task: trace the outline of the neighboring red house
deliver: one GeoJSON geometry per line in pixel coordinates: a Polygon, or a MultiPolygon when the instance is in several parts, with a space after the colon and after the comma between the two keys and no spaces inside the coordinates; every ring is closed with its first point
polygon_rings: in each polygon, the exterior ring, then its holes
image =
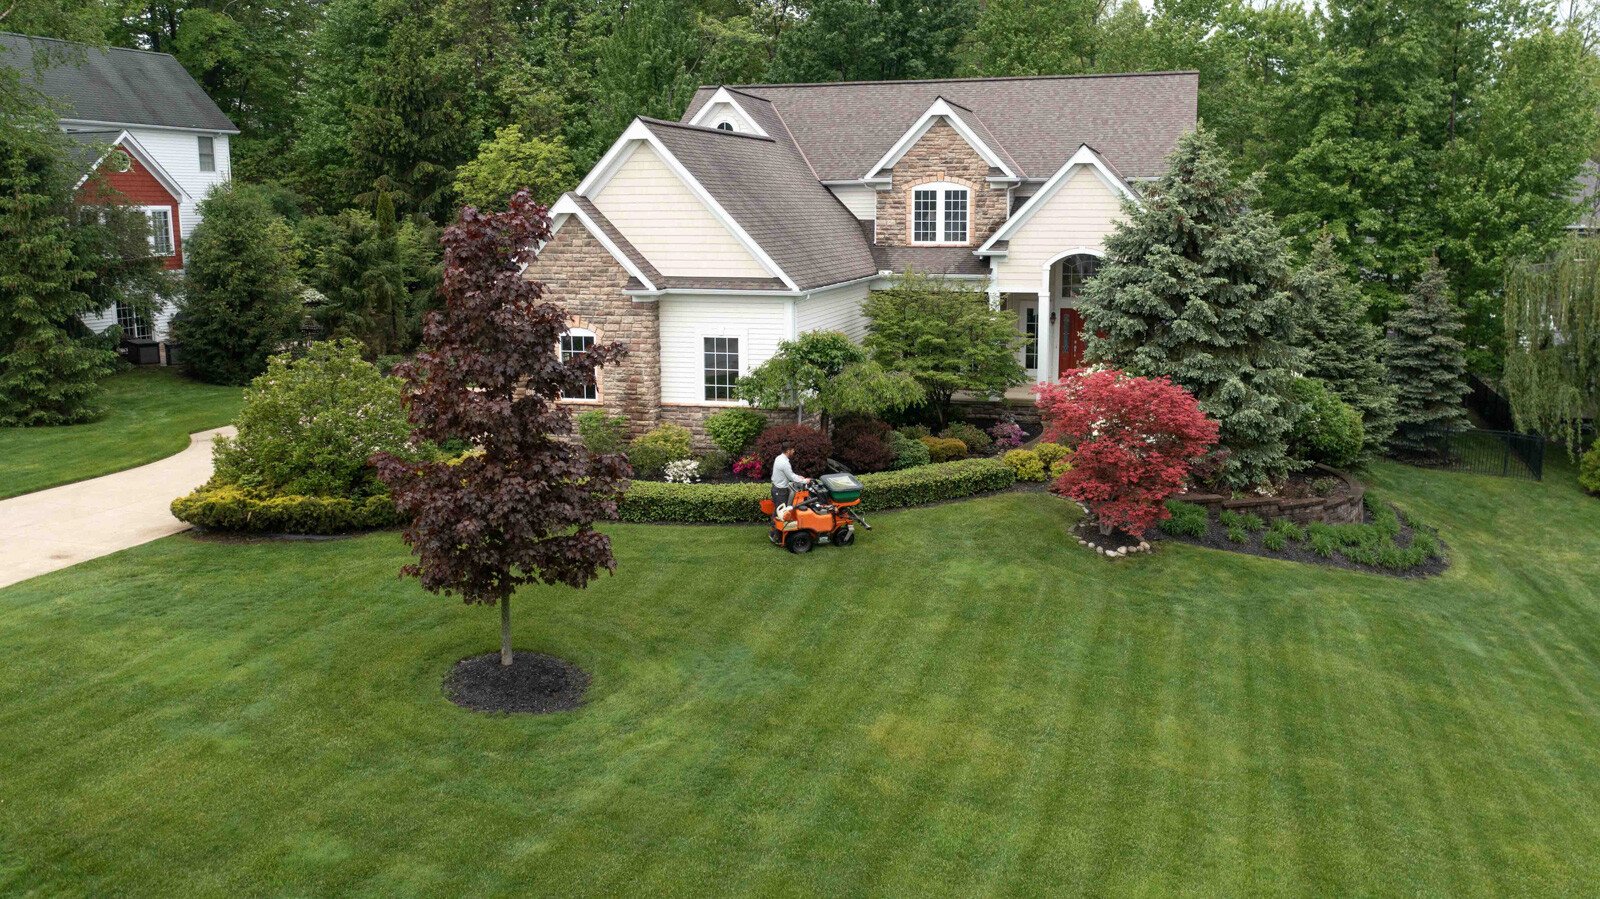
{"type": "MultiPolygon", "coordinates": [[[[0,32],[0,65],[10,66],[57,106],[60,126],[78,151],[75,159],[83,176],[78,185],[79,203],[128,202],[141,209],[150,225],[150,252],[162,258],[164,267],[175,273],[184,268],[184,242],[200,220],[198,206],[212,188],[231,179],[230,140],[239,131],[172,55],[120,48],[105,49],[0,32]]],[[[140,316],[130,307],[111,308],[84,317],[85,325],[97,332],[118,324],[130,359],[140,362],[168,361],[164,347],[175,304],[165,301],[153,316],[140,316]]]]}

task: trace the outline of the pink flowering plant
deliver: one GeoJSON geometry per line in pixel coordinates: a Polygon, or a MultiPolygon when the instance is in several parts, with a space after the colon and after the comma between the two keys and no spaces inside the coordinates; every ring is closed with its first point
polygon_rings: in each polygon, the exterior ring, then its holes
{"type": "Polygon", "coordinates": [[[1020,447],[1024,440],[1025,434],[1021,426],[1012,421],[1007,420],[999,422],[990,428],[988,432],[993,441],[993,449],[997,452],[1002,452],[1020,447]]]}
{"type": "Polygon", "coordinates": [[[762,465],[759,459],[752,456],[745,456],[736,461],[733,466],[733,471],[736,475],[753,479],[760,479],[762,475],[762,465]]]}

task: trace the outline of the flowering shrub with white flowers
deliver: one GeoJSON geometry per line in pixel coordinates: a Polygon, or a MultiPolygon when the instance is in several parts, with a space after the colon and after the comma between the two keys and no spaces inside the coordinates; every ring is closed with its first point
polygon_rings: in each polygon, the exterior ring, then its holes
{"type": "Polygon", "coordinates": [[[272,494],[359,498],[386,492],[367,460],[379,450],[415,458],[423,454],[409,442],[411,431],[401,399],[401,382],[361,358],[359,342],[347,339],[312,344],[303,358],[281,355],[270,358],[267,370],[250,384],[237,423],[238,437],[216,441],[214,482],[272,494]]]}
{"type": "Polygon", "coordinates": [[[664,469],[664,480],[669,483],[680,483],[684,484],[697,482],[699,478],[699,463],[693,459],[682,459],[667,463],[664,469]]]}

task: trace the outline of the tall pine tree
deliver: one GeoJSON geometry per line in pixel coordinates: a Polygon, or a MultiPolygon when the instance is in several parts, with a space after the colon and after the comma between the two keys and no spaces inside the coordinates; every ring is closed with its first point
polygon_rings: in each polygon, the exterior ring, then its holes
{"type": "Polygon", "coordinates": [[[1285,243],[1270,215],[1259,209],[1254,182],[1234,182],[1214,137],[1203,128],[1184,136],[1170,157],[1168,173],[1147,188],[1142,205],[1128,207],[1126,219],[1107,240],[1101,271],[1086,287],[1084,312],[1089,356],[1143,376],[1167,376],[1191,392],[1221,425],[1220,444],[1230,452],[1220,476],[1228,487],[1244,489],[1280,483],[1294,466],[1287,454],[1287,440],[1298,410],[1289,393],[1296,353],[1291,344],[1294,318],[1286,285],[1290,274],[1285,243]]]}
{"type": "Polygon", "coordinates": [[[1395,428],[1395,389],[1388,381],[1384,363],[1381,331],[1366,318],[1366,301],[1339,258],[1330,236],[1324,234],[1316,243],[1307,262],[1295,273],[1292,285],[1296,318],[1295,344],[1304,352],[1302,373],[1323,381],[1339,398],[1362,414],[1364,433],[1363,454],[1369,457],[1382,454],[1395,428]]]}
{"type": "Polygon", "coordinates": [[[1392,446],[1405,451],[1421,452],[1426,449],[1425,435],[1432,430],[1465,427],[1469,424],[1462,402],[1468,391],[1465,347],[1460,337],[1463,327],[1460,311],[1450,296],[1445,274],[1435,258],[1431,260],[1399,311],[1391,318],[1388,345],[1388,366],[1391,380],[1397,390],[1397,430],[1392,446]]]}
{"type": "Polygon", "coordinates": [[[99,413],[100,377],[109,371],[115,356],[73,340],[67,330],[78,315],[89,310],[90,301],[82,289],[91,272],[73,254],[74,243],[70,228],[72,181],[65,168],[62,141],[51,117],[23,93],[0,94],[0,248],[0,361],[0,426],[68,424],[88,420],[99,413]]]}

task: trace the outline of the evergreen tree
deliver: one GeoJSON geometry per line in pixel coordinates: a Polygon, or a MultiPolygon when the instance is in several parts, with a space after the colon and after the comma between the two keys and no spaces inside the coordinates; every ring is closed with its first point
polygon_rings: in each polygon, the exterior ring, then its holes
{"type": "Polygon", "coordinates": [[[80,314],[89,310],[89,299],[82,289],[91,271],[74,255],[70,216],[73,181],[65,166],[62,140],[46,110],[19,93],[0,93],[0,248],[0,370],[0,425],[54,425],[86,421],[99,413],[99,379],[112,368],[114,354],[78,343],[67,332],[80,314]]]}
{"type": "Polygon", "coordinates": [[[1289,393],[1297,353],[1292,349],[1293,315],[1286,286],[1290,274],[1285,244],[1270,215],[1258,208],[1255,182],[1235,183],[1213,135],[1203,128],[1184,136],[1170,157],[1168,173],[1147,188],[1141,205],[1127,207],[1125,220],[1106,241],[1107,254],[1097,277],[1086,288],[1083,309],[1089,356],[1141,376],[1167,376],[1191,392],[1221,427],[1221,445],[1230,452],[1219,476],[1230,488],[1245,489],[1281,482],[1293,466],[1287,454],[1287,440],[1298,410],[1289,393]]]}
{"type": "Polygon", "coordinates": [[[1358,286],[1352,282],[1326,233],[1316,243],[1307,262],[1295,273],[1292,286],[1296,316],[1295,345],[1303,351],[1303,374],[1323,381],[1335,395],[1362,415],[1364,437],[1363,453],[1369,457],[1382,454],[1395,427],[1395,391],[1384,366],[1382,334],[1365,316],[1366,304],[1358,286]]]}
{"type": "Polygon", "coordinates": [[[773,74],[776,81],[883,80],[950,77],[958,70],[958,47],[978,15],[975,0],[813,0],[801,4],[805,15],[779,38],[773,74]]]}
{"type": "Polygon", "coordinates": [[[1392,446],[1416,453],[1427,448],[1423,438],[1427,431],[1464,427],[1469,424],[1462,402],[1469,390],[1460,311],[1449,294],[1446,276],[1436,260],[1430,260],[1417,284],[1391,322],[1387,360],[1391,380],[1397,390],[1397,430],[1392,446]]]}
{"type": "Polygon", "coordinates": [[[259,191],[237,183],[215,188],[200,206],[202,221],[186,243],[185,295],[173,324],[174,336],[182,344],[184,364],[198,378],[213,383],[243,385],[265,370],[268,357],[278,352],[295,333],[300,320],[299,283],[295,275],[292,231],[259,191]]]}

